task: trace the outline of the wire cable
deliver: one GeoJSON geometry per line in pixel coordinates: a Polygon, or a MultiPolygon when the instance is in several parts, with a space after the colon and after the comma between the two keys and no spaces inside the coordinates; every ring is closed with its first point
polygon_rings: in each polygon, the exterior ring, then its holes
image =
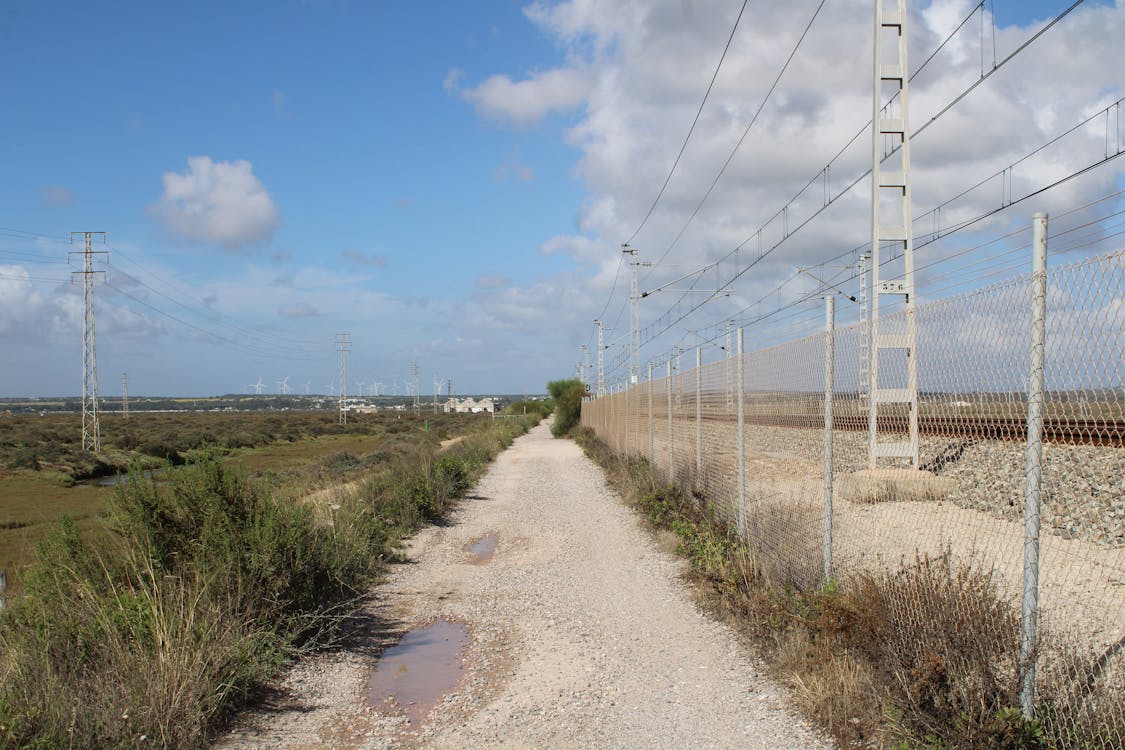
{"type": "Polygon", "coordinates": [[[624,244],[629,245],[643,229],[665,192],[693,134],[704,107],[707,102],[745,10],[750,0],[744,0],[732,27],[722,53],[711,78],[703,98],[671,168],[661,188],[641,222],[624,244]]]}

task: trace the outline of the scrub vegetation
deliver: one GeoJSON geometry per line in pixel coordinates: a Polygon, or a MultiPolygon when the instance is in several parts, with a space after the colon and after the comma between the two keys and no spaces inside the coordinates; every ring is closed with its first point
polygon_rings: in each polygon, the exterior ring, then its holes
{"type": "Polygon", "coordinates": [[[338,625],[410,533],[441,514],[473,485],[488,463],[539,417],[526,418],[494,421],[466,418],[448,431],[410,429],[408,439],[389,442],[377,456],[330,455],[313,470],[339,477],[341,468],[360,472],[352,492],[331,494],[332,502],[303,502],[280,490],[279,476],[255,476],[224,459],[225,447],[208,449],[201,440],[189,465],[167,470],[158,481],[136,470],[111,493],[103,525],[91,531],[64,517],[39,541],[35,562],[23,574],[23,592],[0,618],[0,747],[201,747],[230,714],[298,653],[330,642],[338,625]],[[464,428],[462,439],[445,451],[439,449],[441,433],[464,428]]]}
{"type": "Polygon", "coordinates": [[[1017,749],[1078,748],[1105,750],[1120,747],[1121,695],[1111,686],[1091,683],[1088,670],[1077,669],[1048,677],[1040,687],[1037,721],[1025,721],[1018,707],[1018,611],[998,595],[989,574],[972,565],[955,565],[947,557],[915,559],[894,572],[850,577],[846,589],[815,574],[819,556],[797,540],[783,538],[807,527],[783,522],[749,527],[745,542],[708,507],[707,499],[668,482],[645,460],[618,455],[585,427],[574,435],[587,454],[603,467],[612,486],[656,528],[674,532],[678,552],[691,560],[695,580],[708,606],[757,646],[778,678],[787,683],[803,712],[830,732],[843,748],[893,748],[899,750],[1017,749]]]}
{"type": "Polygon", "coordinates": [[[553,401],[555,418],[552,428],[552,434],[556,437],[568,435],[579,423],[581,416],[581,408],[582,400],[586,392],[585,385],[578,379],[567,379],[547,383],[548,391],[553,401]]]}

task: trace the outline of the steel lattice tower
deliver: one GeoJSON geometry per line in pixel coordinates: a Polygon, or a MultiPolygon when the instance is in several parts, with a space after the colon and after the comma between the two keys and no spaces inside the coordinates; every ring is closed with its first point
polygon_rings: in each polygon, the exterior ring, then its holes
{"type": "Polygon", "coordinates": [[[336,343],[340,356],[340,378],[339,407],[339,420],[340,424],[346,424],[347,420],[346,395],[346,355],[351,344],[350,334],[346,333],[340,333],[336,335],[336,343]]]}
{"type": "MultiPolygon", "coordinates": [[[[869,468],[875,469],[879,458],[908,459],[915,468],[919,466],[917,367],[914,306],[915,302],[910,169],[910,130],[908,118],[908,96],[907,15],[906,0],[876,0],[874,26],[873,106],[872,129],[872,235],[870,265],[869,376],[869,468]],[[906,405],[907,411],[907,441],[878,439],[880,406],[906,405]],[[895,350],[905,352],[906,386],[879,387],[879,367],[884,353],[895,350]],[[905,312],[902,325],[892,333],[880,333],[879,302],[882,295],[901,295],[904,299],[905,312]],[[886,262],[901,266],[902,278],[880,282],[883,271],[880,252],[885,242],[893,250],[886,262]],[[884,143],[890,146],[886,153],[889,168],[884,168],[884,143]],[[891,93],[884,105],[884,87],[887,83],[891,93]],[[884,51],[891,52],[884,62],[884,51]]],[[[883,432],[902,432],[902,428],[887,424],[898,420],[894,410],[886,410],[883,432]]]]}
{"type": "Polygon", "coordinates": [[[83,338],[82,429],[82,449],[95,452],[100,451],[100,428],[98,398],[98,386],[94,308],[94,283],[96,274],[105,272],[93,270],[94,255],[101,254],[108,256],[108,251],[94,251],[92,247],[94,235],[100,235],[104,245],[106,237],[104,232],[71,232],[71,242],[77,234],[84,238],[84,249],[80,252],[71,252],[67,257],[79,254],[83,255],[83,270],[71,274],[83,276],[85,311],[83,338]]]}
{"type": "Polygon", "coordinates": [[[600,398],[606,395],[604,372],[604,329],[601,320],[595,320],[594,323],[598,331],[597,379],[596,388],[596,396],[600,398]]]}

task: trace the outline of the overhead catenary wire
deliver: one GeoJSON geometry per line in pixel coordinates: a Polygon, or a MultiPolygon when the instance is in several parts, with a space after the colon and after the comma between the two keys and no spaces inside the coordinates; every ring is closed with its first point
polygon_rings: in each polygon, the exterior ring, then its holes
{"type": "MultiPolygon", "coordinates": [[[[913,132],[914,137],[951,109],[952,105],[960,101],[984,80],[1006,65],[1084,1],[1078,0],[1042,28],[1021,44],[988,72],[985,77],[976,81],[958,95],[922,127],[913,132]]],[[[759,229],[721,258],[720,263],[736,255],[768,226],[780,217],[785,216],[789,206],[795,204],[809,187],[816,183],[823,175],[827,175],[831,167],[843,154],[872,124],[869,119],[865,126],[859,130],[825,167],[820,170],[780,209],[762,224],[759,229]]],[[[829,197],[803,221],[785,235],[782,240],[757,257],[743,272],[779,247],[788,239],[806,226],[827,208],[853,189],[858,184],[871,173],[869,168],[856,177],[834,196],[829,197]]],[[[676,324],[713,298],[708,297],[696,305],[674,323],[676,324]]],[[[926,62],[911,74],[910,79],[916,77],[933,58],[932,54],[926,62]]],[[[968,19],[978,10],[979,6],[973,8],[957,29],[963,28],[968,19]]],[[[685,294],[671,306],[665,315],[677,306],[684,303],[685,294]]],[[[958,30],[954,30],[938,47],[944,46],[958,30]]],[[[897,148],[884,155],[884,159],[889,158],[897,148]]],[[[728,284],[743,274],[739,273],[727,282],[728,284]]]]}
{"type": "Polygon", "coordinates": [[[680,162],[698,123],[705,105],[709,98],[721,68],[731,45],[740,22],[748,4],[748,0],[744,0],[739,11],[715,69],[689,129],[670,169],[657,195],[653,201],[644,217],[625,243],[629,245],[643,229],[665,192],[680,162]]]}
{"type": "MultiPolygon", "coordinates": [[[[871,120],[868,120],[856,133],[828,162],[824,167],[817,172],[813,176],[782,209],[781,209],[765,223],[767,225],[784,212],[786,207],[799,199],[801,195],[823,175],[827,175],[832,167],[863,134],[867,132],[871,124],[871,120]]],[[[707,195],[704,196],[688,221],[681,230],[673,244],[661,256],[662,261],[667,255],[694,218],[698,213],[712,191],[736,152],[745,138],[750,126],[748,126],[742,137],[728,158],[720,171],[716,176],[707,195]]],[[[951,33],[947,35],[934,51],[910,76],[911,81],[922,72],[943,48],[947,45],[972,17],[977,12],[979,5],[971,10],[951,33]]],[[[606,320],[606,312],[610,305],[617,286],[617,283],[624,260],[622,256],[618,266],[609,296],[598,319],[606,320]]],[[[835,197],[838,198],[845,194],[868,173],[861,175],[835,197]]],[[[614,326],[615,328],[618,324],[623,313],[626,304],[623,302],[617,316],[614,326]]],[[[724,260],[736,253],[740,249],[741,245],[722,259],[724,260]]],[[[646,280],[651,274],[651,269],[645,276],[646,280]]],[[[815,13],[812,20],[815,20],[816,15],[815,13]]],[[[816,12],[820,11],[819,5],[816,12]]],[[[591,332],[591,342],[593,335],[591,332]]],[[[809,30],[807,25],[806,32],[809,30]]],[[[635,238],[636,232],[633,233],[635,238]]],[[[811,19],[809,25],[811,27],[811,19]]]]}
{"type": "MultiPolygon", "coordinates": [[[[1119,157],[1125,152],[1120,151],[1108,155],[1072,173],[1017,198],[1010,196],[1000,206],[933,233],[926,240],[915,240],[915,250],[919,249],[949,234],[960,231],[977,224],[1015,205],[1045,192],[1119,157]]],[[[724,286],[731,284],[775,251],[799,230],[810,223],[821,214],[828,204],[815,210],[792,230],[771,246],[760,251],[755,258],[724,282],[724,286]]],[[[1047,147],[1056,143],[1063,137],[1079,129],[1085,124],[1101,116],[1109,109],[1120,104],[1124,99],[1099,110],[1081,123],[1068,129],[1002,170],[981,181],[971,188],[958,194],[958,198],[993,179],[1047,147]]],[[[657,336],[677,325],[705,304],[715,298],[711,295],[689,307],[687,311],[655,333],[650,334],[643,343],[647,343],[657,336]]],[[[761,228],[721,259],[731,257],[760,233],[761,228]]],[[[840,195],[844,193],[869,174],[869,170],[853,181],[840,195]]],[[[936,208],[916,217],[915,223],[934,214],[936,208]]],[[[837,258],[856,251],[850,250],[840,254],[837,258]]],[[[674,307],[657,319],[667,316],[674,307]]],[[[893,261],[894,257],[888,257],[885,262],[893,261]]],[[[947,201],[939,205],[947,205],[947,201]]]]}
{"type": "Polygon", "coordinates": [[[653,268],[646,274],[646,278],[654,272],[654,268],[662,262],[677,244],[706,202],[738,152],[788,68],[804,41],[826,1],[821,0],[817,6],[787,58],[734,147],[726,159],[705,193],[671,243],[653,264],[653,268]]]}

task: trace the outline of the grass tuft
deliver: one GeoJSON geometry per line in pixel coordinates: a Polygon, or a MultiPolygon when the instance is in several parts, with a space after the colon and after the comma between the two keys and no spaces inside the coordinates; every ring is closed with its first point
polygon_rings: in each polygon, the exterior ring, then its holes
{"type": "Polygon", "coordinates": [[[746,539],[740,538],[707,499],[662,482],[658,472],[644,460],[620,457],[586,428],[574,438],[605,471],[609,483],[656,528],[672,530],[679,539],[678,551],[690,560],[708,605],[757,646],[778,678],[790,685],[798,707],[846,748],[886,747],[935,750],[1080,748],[1102,750],[1122,747],[1125,713],[1119,691],[1097,667],[1117,653],[1093,657],[1059,643],[1044,642],[1055,669],[1042,669],[1036,721],[1027,721],[1018,708],[1019,612],[1000,592],[990,573],[974,564],[954,563],[948,553],[935,558],[921,557],[895,571],[877,575],[851,574],[845,586],[821,578],[817,508],[775,498],[753,502],[746,515],[746,539]]]}
{"type": "MultiPolygon", "coordinates": [[[[131,747],[142,743],[175,748],[200,746],[289,659],[330,639],[343,614],[370,583],[404,536],[438,515],[475,483],[489,461],[531,422],[506,420],[467,437],[445,454],[438,455],[435,435],[421,441],[413,455],[392,460],[358,491],[338,498],[328,517],[312,505],[284,500],[268,485],[224,464],[217,453],[196,455],[194,465],[171,471],[160,485],[137,472],[116,489],[105,528],[87,534],[66,518],[38,544],[37,560],[23,575],[24,593],[0,618],[0,747],[131,747]]],[[[336,456],[328,463],[351,466],[352,457],[336,456]]]]}

